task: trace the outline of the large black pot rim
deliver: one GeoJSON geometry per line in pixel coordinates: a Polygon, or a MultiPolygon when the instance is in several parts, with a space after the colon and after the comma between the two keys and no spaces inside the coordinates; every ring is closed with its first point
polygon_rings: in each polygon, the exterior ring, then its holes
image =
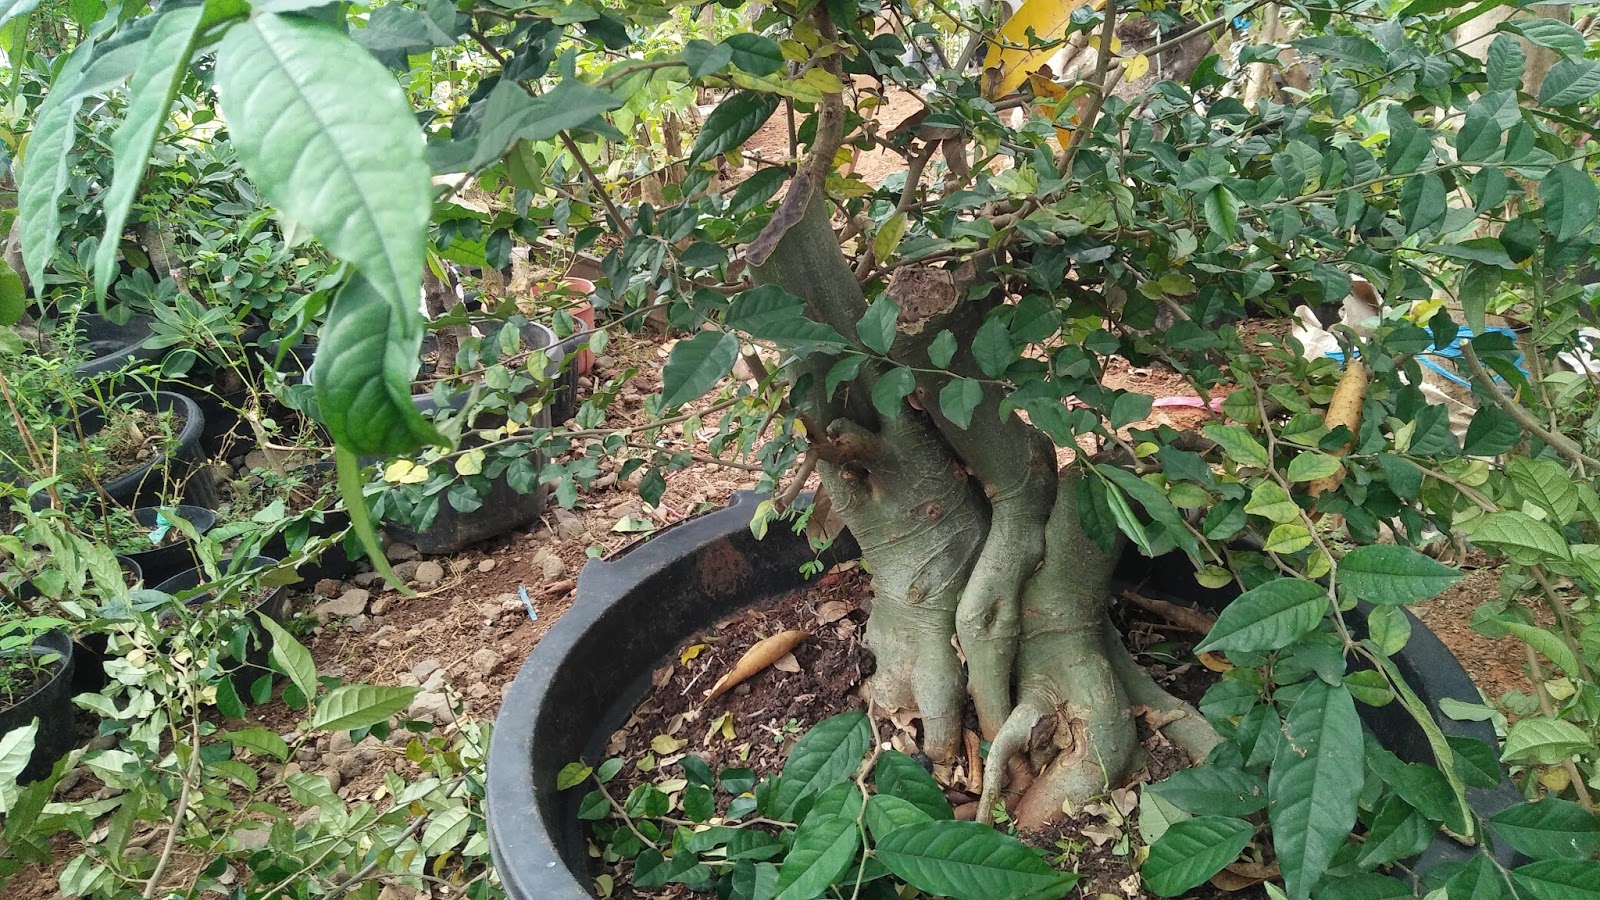
{"type": "Polygon", "coordinates": [[[82,335],[82,343],[105,345],[105,351],[75,368],[74,373],[79,379],[92,379],[102,375],[118,371],[133,363],[159,359],[165,351],[147,346],[154,336],[153,327],[156,321],[151,317],[140,315],[131,316],[125,323],[119,325],[102,316],[83,314],[76,318],[77,331],[82,335]]]}
{"type": "MultiPolygon", "coordinates": [[[[686,634],[746,605],[802,586],[797,564],[812,555],[805,541],[774,528],[756,556],[762,573],[735,572],[739,547],[754,545],[747,525],[760,496],[741,492],[728,508],[679,524],[607,560],[591,560],[580,573],[575,603],[531,652],[509,689],[497,719],[488,760],[487,820],[492,857],[509,896],[529,900],[578,900],[592,896],[580,824],[573,814],[581,791],[556,792],[555,775],[567,762],[590,758],[646,691],[651,670],[686,634]],[[684,616],[685,586],[694,591],[701,611],[684,616]],[[569,657],[589,656],[589,665],[567,666],[569,657]],[[635,652],[640,642],[656,652],[635,652]],[[652,621],[640,621],[640,611],[650,612],[652,621]]],[[[1412,624],[1412,640],[1394,660],[1415,691],[1433,711],[1444,697],[1477,703],[1480,696],[1463,669],[1435,635],[1407,612],[1412,624]]],[[[1193,568],[1186,560],[1161,562],[1126,556],[1117,580],[1152,595],[1174,598],[1173,588],[1192,581],[1193,568]]],[[[1414,864],[1413,871],[1424,871],[1472,852],[1441,836],[1414,864]]],[[[1484,818],[1520,798],[1506,786],[1497,791],[1469,791],[1476,811],[1484,818]]],[[[1444,732],[1499,745],[1488,723],[1458,722],[1436,715],[1444,732]]],[[[1185,591],[1185,601],[1226,602],[1228,591],[1185,591]]],[[[858,551],[846,534],[828,556],[847,559],[858,551]]],[[[1379,709],[1362,706],[1364,721],[1385,710],[1404,718],[1396,703],[1379,709]]],[[[1516,864],[1515,855],[1498,845],[1501,863],[1516,864]]],[[[1403,746],[1391,748],[1405,759],[1409,751],[1403,746]]]]}
{"type": "MultiPolygon", "coordinates": [[[[204,415],[192,398],[165,390],[145,393],[132,392],[119,395],[117,401],[130,400],[135,405],[152,412],[179,411],[185,417],[183,426],[162,453],[145,463],[102,484],[105,493],[113,502],[136,507],[146,490],[146,481],[159,467],[163,473],[156,486],[156,491],[165,485],[167,472],[181,463],[194,468],[187,483],[185,497],[192,505],[214,507],[216,503],[214,479],[208,469],[198,465],[203,459],[199,445],[204,426],[204,415]]],[[[79,421],[86,435],[96,434],[105,427],[105,414],[97,408],[82,412],[79,421]]],[[[30,499],[35,509],[42,509],[49,505],[49,497],[41,492],[30,499]]],[[[97,502],[93,496],[82,494],[65,500],[70,503],[97,502]]],[[[143,499],[156,499],[147,495],[143,499]]]]}

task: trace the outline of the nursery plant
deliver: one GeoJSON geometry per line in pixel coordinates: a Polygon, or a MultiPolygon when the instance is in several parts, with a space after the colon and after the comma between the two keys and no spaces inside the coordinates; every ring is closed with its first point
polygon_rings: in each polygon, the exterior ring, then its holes
{"type": "MultiPolygon", "coordinates": [[[[1164,7],[1029,1],[1015,14],[967,13],[919,110],[891,128],[872,115],[884,86],[922,87],[929,67],[902,64],[906,42],[878,4],[841,1],[763,6],[744,33],[626,56],[666,11],[647,3],[562,7],[396,2],[365,13],[309,0],[255,4],[212,2],[110,12],[58,63],[21,164],[20,217],[28,278],[40,290],[58,253],[66,161],[83,107],[126,82],[127,105],[92,273],[103,294],[151,145],[190,61],[212,72],[239,160],[266,199],[348,266],[327,314],[313,374],[320,415],[337,444],[345,496],[358,496],[358,457],[406,454],[444,439],[411,402],[423,325],[417,311],[435,175],[517,178],[519,146],[559,138],[599,210],[577,243],[604,241],[611,296],[649,300],[690,335],[677,342],[663,371],[655,425],[606,437],[620,444],[668,421],[720,415],[751,426],[723,447],[757,446],[769,486],[815,472],[873,572],[871,705],[918,712],[923,750],[938,763],[956,758],[968,703],[989,746],[980,815],[1037,829],[1140,769],[1133,709],[1153,710],[1164,734],[1203,764],[1167,782],[1172,825],[1149,849],[1145,883],[1165,895],[1191,890],[1252,845],[1271,848],[1287,897],[1397,895],[1412,888],[1374,870],[1413,855],[1442,828],[1485,853],[1432,877],[1448,896],[1588,897],[1595,884],[1593,595],[1598,583],[1595,384],[1582,334],[1593,308],[1592,253],[1599,196],[1590,161],[1600,65],[1589,58],[1588,18],[1437,1],[1208,6],[1186,22],[1164,7]],[[1477,626],[1527,641],[1534,685],[1501,749],[1449,740],[1391,663],[1410,626],[1399,608],[1431,598],[1460,576],[1419,549],[1460,538],[1504,560],[1503,600],[1479,610],[1477,626]],[[1130,657],[1105,616],[1110,569],[1124,543],[1149,556],[1181,548],[1207,579],[1246,587],[1200,646],[1232,666],[1195,711],[1167,695],[1130,657]],[[704,85],[721,96],[660,203],[615,196],[589,164],[597,143],[620,137],[605,116],[656,83],[704,85]],[[462,45],[488,73],[461,107],[422,126],[386,63],[462,45]],[[1221,411],[1199,434],[1145,426],[1155,398],[1104,383],[1117,361],[1163,360],[1221,411]],[[1344,301],[1357,276],[1377,293],[1376,315],[1335,330],[1343,359],[1312,354],[1282,329],[1239,324],[1344,301]],[[1430,740],[1432,764],[1407,764],[1363,741],[1356,703],[1402,705],[1430,740]],[[1525,770],[1528,792],[1560,794],[1480,822],[1464,789],[1499,781],[1501,760],[1525,770]],[[794,158],[733,177],[743,147],[779,110],[795,112],[794,158]],[[1460,434],[1425,378],[1423,361],[1445,356],[1478,413],[1460,434]],[[898,154],[906,173],[873,185],[848,167],[855,151],[898,154]],[[1175,72],[1170,52],[1222,36],[1234,45],[1175,72]],[[1500,840],[1536,859],[1507,873],[1487,850],[1500,840]],[[597,54],[624,55],[598,74],[577,65],[597,54]]],[[[1014,897],[1021,871],[963,858],[954,842],[897,840],[893,829],[872,845],[880,860],[897,847],[946,880],[914,884],[939,894],[1014,897]]],[[[860,815],[823,816],[830,841],[803,856],[790,893],[821,897],[874,835],[860,815]]],[[[767,808],[792,816],[826,784],[785,773],[767,808]]],[[[535,187],[505,191],[514,208],[535,187]]]]}

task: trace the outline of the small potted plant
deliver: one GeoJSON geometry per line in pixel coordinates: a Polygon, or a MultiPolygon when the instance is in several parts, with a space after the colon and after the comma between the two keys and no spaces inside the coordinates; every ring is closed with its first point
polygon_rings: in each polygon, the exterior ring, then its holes
{"type": "Polygon", "coordinates": [[[26,615],[18,604],[6,603],[0,606],[0,769],[6,775],[16,774],[19,782],[32,782],[47,775],[57,759],[70,750],[74,739],[74,712],[70,701],[74,660],[73,643],[62,626],[68,623],[54,617],[26,615]]]}

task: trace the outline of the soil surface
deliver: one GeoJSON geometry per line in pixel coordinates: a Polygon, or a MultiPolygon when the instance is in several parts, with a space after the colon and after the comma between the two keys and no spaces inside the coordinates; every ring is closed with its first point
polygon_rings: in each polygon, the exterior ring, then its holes
{"type": "MultiPolygon", "coordinates": [[[[700,756],[716,773],[731,768],[749,768],[758,780],[779,773],[793,744],[817,723],[833,715],[867,708],[860,691],[874,664],[861,638],[871,603],[870,576],[856,564],[845,564],[828,573],[815,585],[745,611],[685,640],[653,674],[653,689],[608,743],[607,755],[630,761],[608,788],[615,798],[625,797],[636,785],[681,777],[677,763],[689,754],[700,756]],[[793,629],[810,633],[786,656],[716,699],[706,700],[707,690],[761,639],[793,629]]],[[[1139,732],[1149,760],[1130,785],[1121,786],[1050,829],[1018,835],[1059,868],[1083,875],[1072,897],[1150,899],[1137,874],[1138,784],[1162,779],[1191,763],[1187,756],[1139,718],[1139,732]]],[[[1173,694],[1194,702],[1219,676],[1193,661],[1194,636],[1125,603],[1116,608],[1117,623],[1149,672],[1173,694]]],[[[981,775],[967,759],[950,766],[928,765],[960,817],[970,818],[976,809],[981,775]]],[[[1186,895],[1192,899],[1265,897],[1257,883],[1276,868],[1239,865],[1218,877],[1225,889],[1210,884],[1186,895]]],[[[682,885],[645,892],[630,886],[631,863],[610,867],[596,864],[595,875],[609,871],[614,880],[613,898],[687,897],[682,885]]],[[[892,713],[875,722],[881,739],[920,759],[914,721],[892,713]]],[[[731,798],[719,791],[719,813],[731,798]]]]}

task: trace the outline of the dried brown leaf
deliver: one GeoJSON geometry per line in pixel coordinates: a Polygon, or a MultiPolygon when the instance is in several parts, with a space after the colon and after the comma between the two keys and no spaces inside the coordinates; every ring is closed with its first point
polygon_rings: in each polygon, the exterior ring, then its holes
{"type": "Polygon", "coordinates": [[[746,652],[729,672],[720,678],[707,694],[706,701],[711,701],[769,667],[789,653],[810,635],[804,630],[791,630],[776,634],[759,641],[746,652]]]}

